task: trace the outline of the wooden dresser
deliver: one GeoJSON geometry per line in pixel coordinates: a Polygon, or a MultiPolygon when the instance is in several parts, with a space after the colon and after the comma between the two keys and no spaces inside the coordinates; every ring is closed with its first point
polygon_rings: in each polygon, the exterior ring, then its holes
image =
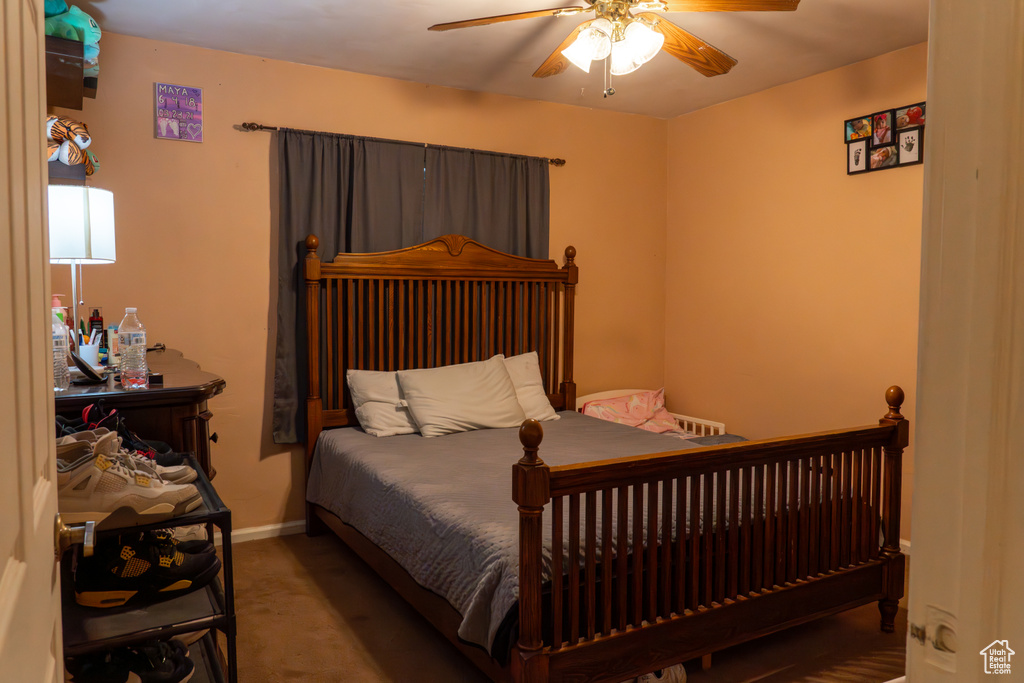
{"type": "Polygon", "coordinates": [[[211,480],[216,471],[212,464],[210,442],[216,442],[218,436],[210,431],[209,423],[212,415],[207,406],[208,399],[222,392],[225,386],[225,380],[214,374],[201,370],[198,364],[185,358],[179,350],[152,350],[146,355],[150,372],[162,374],[162,383],[152,383],[148,389],[127,391],[110,379],[104,383],[89,385],[72,384],[70,388],[55,397],[55,414],[79,418],[84,407],[102,400],[106,409],[117,409],[125,418],[127,426],[142,438],[167,442],[177,451],[194,453],[197,461],[211,480]]]}

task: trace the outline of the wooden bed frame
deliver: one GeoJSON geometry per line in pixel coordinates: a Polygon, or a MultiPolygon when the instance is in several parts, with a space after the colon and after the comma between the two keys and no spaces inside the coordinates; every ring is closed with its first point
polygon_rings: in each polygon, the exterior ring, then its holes
{"type": "MultiPolygon", "coordinates": [[[[818,433],[549,468],[541,458],[541,425],[528,419],[519,430],[524,453],[512,466],[511,497],[520,512],[518,641],[504,667],[481,648],[458,639],[459,614],[442,597],[419,586],[400,565],[353,528],[319,505],[307,506],[307,531],[313,533],[326,524],[493,680],[518,682],[617,682],[840,611],[878,601],[882,630],[891,632],[904,585],[904,558],[899,547],[901,463],[910,427],[899,411],[904,397],[899,386],[886,391],[888,413],[875,425],[818,433]],[[551,524],[553,549],[550,582],[542,579],[542,525],[551,524]]],[[[573,374],[574,292],[578,277],[574,247],[565,249],[565,264],[506,255],[459,236],[445,236],[416,247],[377,254],[340,254],[330,262],[320,262],[316,236],[306,238],[308,386],[306,475],[321,430],[357,424],[343,379],[347,368],[386,370],[437,366],[537,350],[548,397],[556,410],[576,407],[573,374]]]]}

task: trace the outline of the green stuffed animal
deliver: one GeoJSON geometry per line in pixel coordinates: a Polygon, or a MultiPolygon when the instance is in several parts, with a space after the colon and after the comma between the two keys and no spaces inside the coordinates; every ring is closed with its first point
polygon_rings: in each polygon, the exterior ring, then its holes
{"type": "Polygon", "coordinates": [[[95,46],[103,35],[99,26],[93,18],[76,6],[70,6],[66,12],[45,18],[45,34],[73,40],[95,46]]]}
{"type": "Polygon", "coordinates": [[[44,17],[49,18],[64,13],[68,11],[67,3],[63,0],[45,0],[44,7],[44,17]]]}
{"type": "Polygon", "coordinates": [[[45,11],[47,15],[45,22],[45,34],[84,43],[84,77],[98,76],[99,68],[98,61],[99,49],[98,42],[102,36],[102,32],[99,26],[92,17],[76,6],[67,6],[64,0],[46,0],[45,11]],[[51,16],[49,12],[60,10],[62,5],[65,10],[51,16]]]}

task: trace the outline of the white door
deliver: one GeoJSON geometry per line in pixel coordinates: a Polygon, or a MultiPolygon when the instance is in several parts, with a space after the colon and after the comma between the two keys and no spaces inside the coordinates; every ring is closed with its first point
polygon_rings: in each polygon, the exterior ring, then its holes
{"type": "Polygon", "coordinates": [[[50,683],[63,679],[59,617],[59,577],[54,559],[53,532],[56,510],[56,480],[53,429],[53,397],[49,348],[49,271],[44,216],[45,183],[43,123],[45,116],[45,68],[43,44],[43,0],[0,0],[0,106],[0,673],[2,680],[23,683],[50,683]]]}

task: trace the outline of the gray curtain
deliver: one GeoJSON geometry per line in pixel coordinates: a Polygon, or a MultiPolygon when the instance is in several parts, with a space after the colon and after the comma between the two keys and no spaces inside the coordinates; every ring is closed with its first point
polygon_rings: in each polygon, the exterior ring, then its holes
{"type": "Polygon", "coordinates": [[[283,129],[277,133],[280,193],[280,220],[278,246],[278,300],[274,387],[273,432],[276,443],[293,443],[301,440],[307,387],[305,346],[298,331],[300,312],[305,311],[303,267],[306,235],[314,234],[321,240],[318,252],[322,260],[329,260],[339,252],[364,252],[392,250],[417,241],[422,225],[423,153],[422,145],[283,129]]]}
{"type": "Polygon", "coordinates": [[[548,160],[542,158],[506,155],[482,151],[429,146],[426,150],[424,205],[424,241],[446,234],[460,234],[503,252],[534,258],[548,258],[549,194],[548,160]]]}
{"type": "Polygon", "coordinates": [[[377,139],[282,129],[277,133],[280,193],[280,218],[278,245],[278,301],[274,383],[273,434],[276,443],[294,443],[303,439],[307,387],[303,313],[305,309],[303,269],[305,237],[311,233],[319,237],[319,258],[329,261],[336,253],[385,251],[418,244],[444,234],[462,234],[500,251],[536,258],[547,258],[549,213],[548,160],[377,139]]]}

